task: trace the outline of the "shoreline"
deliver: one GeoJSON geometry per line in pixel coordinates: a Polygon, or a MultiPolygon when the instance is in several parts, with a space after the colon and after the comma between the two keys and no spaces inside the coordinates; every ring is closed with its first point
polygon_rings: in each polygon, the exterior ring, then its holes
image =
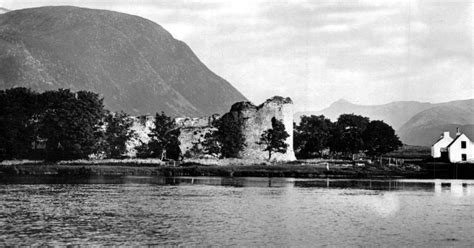
{"type": "Polygon", "coordinates": [[[37,176],[76,177],[99,176],[154,176],[173,177],[190,176],[197,177],[201,176],[234,177],[281,177],[304,178],[412,178],[419,178],[423,176],[421,172],[413,171],[401,170],[397,168],[389,169],[385,168],[339,167],[333,167],[328,170],[325,166],[305,165],[258,165],[229,165],[225,166],[211,165],[193,164],[182,166],[168,166],[160,165],[156,166],[144,165],[137,166],[123,165],[78,165],[38,164],[25,164],[21,165],[0,165],[0,178],[7,176],[18,176],[22,175],[37,176]]]}
{"type": "Polygon", "coordinates": [[[125,160],[91,161],[85,160],[81,161],[64,161],[57,163],[51,163],[40,161],[13,161],[0,163],[0,179],[2,178],[26,175],[31,176],[45,176],[73,178],[96,176],[146,176],[169,177],[264,177],[311,178],[367,179],[371,178],[388,179],[474,179],[474,164],[457,164],[422,162],[415,163],[408,166],[360,166],[356,164],[350,165],[348,161],[330,161],[320,160],[271,163],[263,161],[250,161],[230,160],[205,163],[205,161],[186,161],[180,164],[153,160],[125,160]]]}

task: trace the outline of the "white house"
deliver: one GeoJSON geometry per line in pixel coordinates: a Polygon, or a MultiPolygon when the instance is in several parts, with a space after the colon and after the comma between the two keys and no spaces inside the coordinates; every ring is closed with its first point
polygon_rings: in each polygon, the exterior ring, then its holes
{"type": "Polygon", "coordinates": [[[474,162],[474,145],[472,141],[464,134],[461,134],[455,138],[447,147],[448,151],[449,161],[453,163],[460,162],[465,162],[469,161],[474,162]]]}
{"type": "Polygon", "coordinates": [[[431,156],[434,158],[439,158],[442,156],[442,152],[447,152],[447,147],[453,140],[454,139],[450,137],[450,135],[449,131],[445,131],[441,136],[439,140],[431,147],[431,156]]]}
{"type": "Polygon", "coordinates": [[[467,162],[474,162],[474,144],[465,134],[461,133],[458,128],[455,139],[450,138],[449,132],[444,132],[441,138],[432,146],[431,151],[433,158],[439,158],[443,157],[447,159],[452,163],[467,162]]]}

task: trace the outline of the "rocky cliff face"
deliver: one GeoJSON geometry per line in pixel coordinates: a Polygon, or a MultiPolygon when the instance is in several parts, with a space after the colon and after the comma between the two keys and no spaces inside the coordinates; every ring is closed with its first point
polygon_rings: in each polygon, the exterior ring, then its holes
{"type": "Polygon", "coordinates": [[[234,118],[239,118],[242,124],[242,130],[246,141],[246,145],[239,155],[244,159],[268,159],[268,153],[264,150],[263,152],[264,146],[257,144],[263,132],[268,129],[272,128],[271,123],[271,119],[274,117],[282,122],[285,126],[285,130],[290,136],[286,139],[286,143],[289,145],[286,153],[276,153],[272,155],[272,159],[288,161],[296,159],[293,148],[293,103],[291,99],[276,96],[267,100],[259,106],[256,106],[249,102],[240,102],[233,105],[230,112],[226,114],[234,115],[234,118]]]}

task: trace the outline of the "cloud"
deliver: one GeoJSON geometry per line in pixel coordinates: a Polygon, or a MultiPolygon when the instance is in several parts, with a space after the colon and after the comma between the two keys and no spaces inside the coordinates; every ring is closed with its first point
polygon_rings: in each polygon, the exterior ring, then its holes
{"type": "MultiPolygon", "coordinates": [[[[258,103],[275,94],[293,97],[297,110],[318,110],[341,98],[363,104],[376,104],[399,100],[415,100],[439,102],[473,97],[473,40],[474,26],[472,1],[454,0],[445,1],[425,0],[400,0],[380,1],[358,0],[351,1],[313,0],[215,0],[203,1],[193,0],[157,1],[147,0],[125,1],[59,0],[54,5],[72,5],[113,10],[141,16],[156,22],[171,32],[173,36],[186,42],[209,68],[230,82],[252,101],[258,103]]],[[[2,7],[13,9],[46,5],[51,5],[51,1],[41,0],[31,1],[3,0],[2,7]]]]}

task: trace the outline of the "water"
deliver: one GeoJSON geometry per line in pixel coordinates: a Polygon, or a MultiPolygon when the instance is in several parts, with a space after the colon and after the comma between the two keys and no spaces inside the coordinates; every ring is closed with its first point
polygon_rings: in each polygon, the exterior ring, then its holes
{"type": "Polygon", "coordinates": [[[474,181],[405,180],[393,181],[353,180],[302,180],[279,178],[171,178],[145,177],[103,178],[78,179],[74,181],[51,178],[33,178],[18,177],[5,180],[0,185],[0,246],[9,245],[166,245],[267,246],[404,246],[474,246],[474,181]]]}

